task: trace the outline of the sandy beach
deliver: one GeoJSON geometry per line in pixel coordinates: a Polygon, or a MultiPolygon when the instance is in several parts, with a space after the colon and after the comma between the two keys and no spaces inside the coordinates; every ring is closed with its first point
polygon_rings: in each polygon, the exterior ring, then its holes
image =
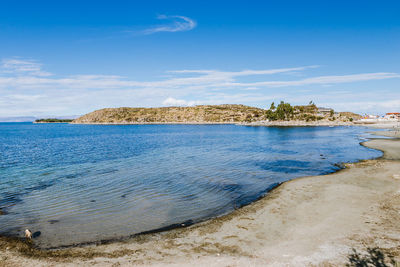
{"type": "MultiPolygon", "coordinates": [[[[400,128],[400,122],[398,121],[390,121],[386,122],[370,123],[359,123],[355,122],[356,125],[364,126],[369,128],[382,129],[399,130],[400,128]]],[[[395,133],[388,132],[389,135],[394,135],[395,133]]]]}
{"type": "MultiPolygon", "coordinates": [[[[349,262],[348,258],[353,248],[362,253],[369,248],[378,247],[382,253],[400,262],[400,139],[372,139],[362,145],[385,151],[382,158],[347,164],[345,169],[329,175],[306,177],[284,183],[263,198],[228,215],[195,225],[166,232],[139,236],[127,241],[101,245],[58,250],[36,250],[23,241],[0,238],[0,266],[164,266],[342,266],[349,262]]],[[[399,138],[398,131],[384,134],[399,138]]]]}

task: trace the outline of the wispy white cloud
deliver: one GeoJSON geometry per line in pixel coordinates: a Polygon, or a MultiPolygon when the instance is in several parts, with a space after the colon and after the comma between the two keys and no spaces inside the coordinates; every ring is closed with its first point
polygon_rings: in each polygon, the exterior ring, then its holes
{"type": "Polygon", "coordinates": [[[193,74],[188,77],[172,77],[159,81],[144,81],[146,82],[132,80],[121,76],[109,75],[77,75],[59,78],[35,76],[30,73],[29,75],[19,76],[0,77],[0,87],[36,88],[53,87],[73,88],[75,89],[80,88],[85,89],[94,88],[98,89],[127,88],[177,88],[181,87],[202,88],[210,87],[219,88],[223,88],[239,86],[250,87],[254,89],[255,86],[250,83],[238,83],[234,81],[236,77],[256,75],[269,75],[288,72],[299,71],[315,67],[313,66],[304,66],[306,67],[287,68],[264,70],[248,70],[232,72],[226,72],[215,70],[181,70],[169,71],[169,73],[180,74],[193,74]]]}
{"type": "Polygon", "coordinates": [[[15,59],[3,59],[1,62],[0,69],[0,73],[15,74],[20,74],[40,76],[49,76],[52,74],[50,73],[42,70],[42,64],[32,60],[25,60],[17,59],[13,58],[15,59]]]}
{"type": "Polygon", "coordinates": [[[173,77],[158,81],[137,81],[120,76],[110,75],[78,75],[59,78],[51,77],[43,77],[42,73],[29,72],[24,75],[12,76],[0,76],[0,87],[33,88],[57,87],[79,89],[102,89],[125,88],[164,88],[168,89],[175,88],[205,88],[224,90],[224,89],[241,88],[249,90],[278,87],[289,87],[319,84],[320,85],[327,85],[343,83],[362,82],[364,81],[400,78],[400,74],[396,73],[366,73],[346,75],[326,76],[319,76],[297,80],[278,80],[272,81],[265,77],[266,81],[256,82],[238,82],[236,78],[245,76],[256,75],[265,75],[289,72],[296,70],[302,70],[308,67],[302,67],[300,68],[295,68],[264,70],[247,70],[235,72],[225,72],[213,70],[193,71],[172,71],[177,74],[188,73],[195,74],[189,77],[173,77]]]}
{"type": "Polygon", "coordinates": [[[198,74],[215,75],[233,77],[243,76],[258,75],[268,75],[281,73],[290,72],[300,71],[313,68],[317,68],[320,66],[316,65],[312,65],[310,66],[306,66],[290,68],[269,69],[267,70],[249,70],[235,71],[227,72],[215,70],[179,70],[169,71],[167,72],[174,73],[181,73],[198,74]]]}
{"type": "Polygon", "coordinates": [[[364,73],[360,74],[343,75],[329,76],[322,76],[303,79],[299,80],[285,81],[270,81],[251,83],[233,83],[232,86],[265,86],[276,87],[295,86],[310,85],[315,84],[328,85],[340,83],[347,83],[365,81],[374,80],[378,80],[396,78],[400,78],[400,74],[396,73],[364,73]]]}
{"type": "Polygon", "coordinates": [[[157,18],[161,20],[167,20],[170,22],[167,24],[161,25],[157,25],[153,27],[151,27],[143,31],[144,34],[152,34],[160,32],[176,32],[187,31],[191,30],[195,28],[197,24],[193,19],[184,16],[180,16],[174,15],[176,16],[159,15],[157,18]]]}
{"type": "MultiPolygon", "coordinates": [[[[352,101],[342,102],[344,101],[336,102],[330,102],[321,103],[321,105],[333,107],[337,110],[344,111],[353,111],[357,112],[361,114],[384,114],[387,112],[399,112],[400,108],[400,100],[378,100],[374,101],[368,100],[362,101],[352,101]]],[[[352,99],[357,99],[356,97],[352,99]]]]}
{"type": "Polygon", "coordinates": [[[162,104],[162,105],[167,106],[192,106],[197,105],[202,103],[199,101],[188,101],[181,99],[176,99],[172,97],[169,97],[163,101],[162,104]]]}

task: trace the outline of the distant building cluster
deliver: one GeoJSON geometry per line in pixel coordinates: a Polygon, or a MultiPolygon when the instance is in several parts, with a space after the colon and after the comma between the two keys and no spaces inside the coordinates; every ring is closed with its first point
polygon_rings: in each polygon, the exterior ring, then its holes
{"type": "Polygon", "coordinates": [[[391,113],[387,113],[383,116],[375,115],[366,115],[361,119],[359,120],[362,122],[393,122],[400,121],[400,112],[389,112],[391,113]]]}
{"type": "Polygon", "coordinates": [[[319,116],[326,116],[331,114],[335,112],[334,111],[332,108],[318,107],[317,110],[318,113],[316,114],[319,116]]]}

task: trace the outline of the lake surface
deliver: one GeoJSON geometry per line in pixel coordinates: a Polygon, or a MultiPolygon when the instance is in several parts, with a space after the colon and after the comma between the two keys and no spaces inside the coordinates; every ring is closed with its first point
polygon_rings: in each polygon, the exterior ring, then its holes
{"type": "Polygon", "coordinates": [[[34,243],[43,248],[65,246],[82,243],[123,238],[135,234],[183,223],[188,224],[225,214],[257,199],[278,183],[297,177],[330,173],[339,169],[335,164],[379,157],[382,153],[359,145],[367,129],[356,127],[252,127],[229,125],[86,125],[16,123],[0,123],[0,207],[6,215],[0,215],[0,235],[23,236],[23,230],[27,228],[40,233],[34,243]]]}

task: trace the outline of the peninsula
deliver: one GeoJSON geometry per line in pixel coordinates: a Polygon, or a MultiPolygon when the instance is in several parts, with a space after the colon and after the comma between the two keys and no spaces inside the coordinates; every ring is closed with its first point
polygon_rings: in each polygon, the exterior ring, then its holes
{"type": "Polygon", "coordinates": [[[69,123],[73,121],[72,119],[61,119],[53,118],[49,118],[47,119],[38,119],[33,122],[36,123],[69,123]]]}
{"type": "Polygon", "coordinates": [[[170,107],[148,108],[131,108],[127,107],[115,108],[107,108],[94,111],[76,119],[71,123],[82,124],[247,124],[252,125],[256,124],[265,125],[270,124],[286,126],[297,125],[348,125],[362,116],[349,112],[336,112],[332,109],[318,107],[310,101],[310,105],[298,106],[293,106],[282,101],[276,107],[273,102],[269,109],[265,109],[243,105],[234,104],[214,105],[201,105],[190,107],[170,107]]]}

